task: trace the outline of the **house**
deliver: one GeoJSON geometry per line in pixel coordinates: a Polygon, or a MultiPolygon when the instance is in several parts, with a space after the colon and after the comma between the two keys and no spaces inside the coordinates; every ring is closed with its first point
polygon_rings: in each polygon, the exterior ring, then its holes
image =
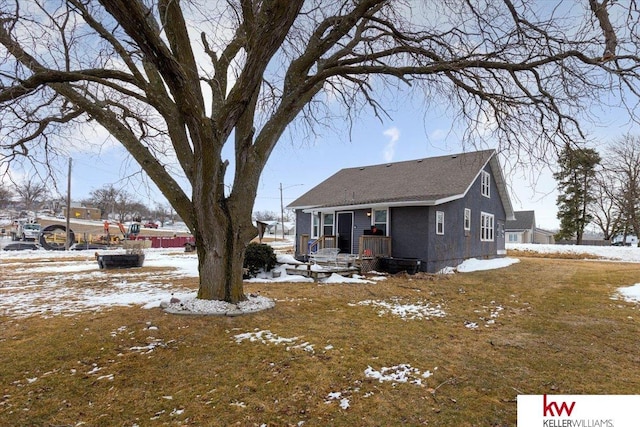
{"type": "MultiPolygon", "coordinates": [[[[78,219],[101,220],[101,210],[97,208],[75,205],[77,204],[72,204],[70,208],[70,218],[78,219]]],[[[66,207],[62,207],[63,216],[67,217],[67,211],[66,207]]]]}
{"type": "Polygon", "coordinates": [[[446,266],[455,266],[468,258],[492,258],[505,254],[504,222],[513,218],[513,210],[495,149],[369,166],[342,169],[287,206],[296,212],[296,257],[304,258],[317,247],[338,247],[341,254],[357,254],[360,258],[373,257],[410,258],[419,260],[420,270],[433,273],[446,266]],[[375,226],[380,236],[372,231],[375,226]]]}
{"type": "Polygon", "coordinates": [[[634,235],[623,235],[619,234],[614,236],[611,240],[611,244],[615,246],[637,246],[638,244],[638,239],[639,238],[634,235]]]}
{"type": "Polygon", "coordinates": [[[511,220],[507,220],[505,227],[506,239],[506,243],[528,243],[551,244],[555,244],[554,232],[536,228],[535,211],[517,211],[514,213],[515,219],[511,220]]]}
{"type": "Polygon", "coordinates": [[[271,220],[262,222],[267,225],[265,230],[266,234],[270,234],[276,236],[281,236],[283,233],[283,226],[284,228],[284,235],[292,235],[295,228],[295,223],[286,221],[283,223],[277,220],[271,220]]]}

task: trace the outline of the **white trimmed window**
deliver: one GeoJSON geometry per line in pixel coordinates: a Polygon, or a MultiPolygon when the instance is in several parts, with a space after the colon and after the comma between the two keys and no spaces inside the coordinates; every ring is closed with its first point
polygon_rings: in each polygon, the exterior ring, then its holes
{"type": "Polygon", "coordinates": [[[464,211],[464,229],[465,231],[469,231],[471,228],[471,209],[465,208],[464,211]]]}
{"type": "Polygon", "coordinates": [[[483,212],[481,212],[481,241],[494,241],[494,215],[483,212]]]}
{"type": "Polygon", "coordinates": [[[442,211],[436,211],[436,234],[439,235],[444,235],[444,212],[442,211]]]}
{"type": "Polygon", "coordinates": [[[334,214],[330,213],[332,214],[324,214],[323,217],[323,226],[322,230],[324,236],[330,236],[334,235],[334,214]]]}
{"type": "Polygon", "coordinates": [[[378,230],[382,230],[383,235],[387,235],[388,219],[388,213],[387,209],[374,209],[372,212],[372,225],[376,227],[378,230]]]}
{"type": "Polygon", "coordinates": [[[311,238],[317,238],[319,237],[320,219],[320,215],[317,213],[312,213],[312,225],[311,238]]]}
{"type": "Polygon", "coordinates": [[[489,172],[483,171],[482,170],[481,177],[481,194],[486,197],[490,197],[490,185],[491,181],[489,172]]]}

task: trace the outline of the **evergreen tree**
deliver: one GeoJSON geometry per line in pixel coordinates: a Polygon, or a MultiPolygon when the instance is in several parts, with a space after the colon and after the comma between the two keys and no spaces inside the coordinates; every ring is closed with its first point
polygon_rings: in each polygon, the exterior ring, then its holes
{"type": "Polygon", "coordinates": [[[573,148],[567,145],[560,153],[558,163],[559,171],[553,174],[558,184],[559,195],[557,199],[558,212],[557,216],[560,221],[560,229],[556,236],[557,239],[570,239],[576,236],[577,244],[581,244],[585,227],[591,222],[592,216],[589,211],[589,206],[594,200],[592,188],[595,184],[596,166],[600,163],[601,157],[595,150],[586,148],[573,148]]]}

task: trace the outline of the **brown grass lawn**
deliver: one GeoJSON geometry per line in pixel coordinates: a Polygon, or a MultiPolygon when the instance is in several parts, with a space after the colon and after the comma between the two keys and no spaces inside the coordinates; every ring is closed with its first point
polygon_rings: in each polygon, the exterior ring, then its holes
{"type": "MultiPolygon", "coordinates": [[[[0,317],[0,426],[150,426],[161,425],[230,426],[394,426],[514,426],[517,394],[640,394],[640,315],[636,304],[610,299],[616,288],[640,282],[640,265],[620,263],[542,258],[522,258],[520,263],[504,269],[439,277],[397,276],[375,284],[246,284],[245,292],[259,293],[276,300],[275,309],[236,318],[168,315],[159,309],[118,308],[65,316],[16,318],[0,317]],[[374,304],[393,303],[441,306],[445,317],[401,318],[374,304]],[[409,373],[407,382],[379,380],[365,375],[365,370],[377,372],[404,364],[409,373]],[[236,335],[270,331],[272,340],[237,340],[236,335]]],[[[175,284],[196,287],[197,279],[176,279],[175,284]]],[[[11,277],[11,265],[5,265],[3,275],[11,277]]]]}

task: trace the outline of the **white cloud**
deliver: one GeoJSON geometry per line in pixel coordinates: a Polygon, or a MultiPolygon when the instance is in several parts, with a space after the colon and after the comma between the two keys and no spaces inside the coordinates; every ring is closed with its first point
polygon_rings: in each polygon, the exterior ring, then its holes
{"type": "Polygon", "coordinates": [[[383,152],[383,156],[385,161],[390,162],[393,160],[395,154],[397,143],[400,137],[400,131],[395,126],[384,131],[383,134],[389,138],[389,142],[385,146],[383,152]]]}
{"type": "Polygon", "coordinates": [[[440,128],[433,131],[429,134],[429,139],[433,141],[444,141],[446,138],[447,134],[449,131],[444,129],[440,129],[440,128]]]}

